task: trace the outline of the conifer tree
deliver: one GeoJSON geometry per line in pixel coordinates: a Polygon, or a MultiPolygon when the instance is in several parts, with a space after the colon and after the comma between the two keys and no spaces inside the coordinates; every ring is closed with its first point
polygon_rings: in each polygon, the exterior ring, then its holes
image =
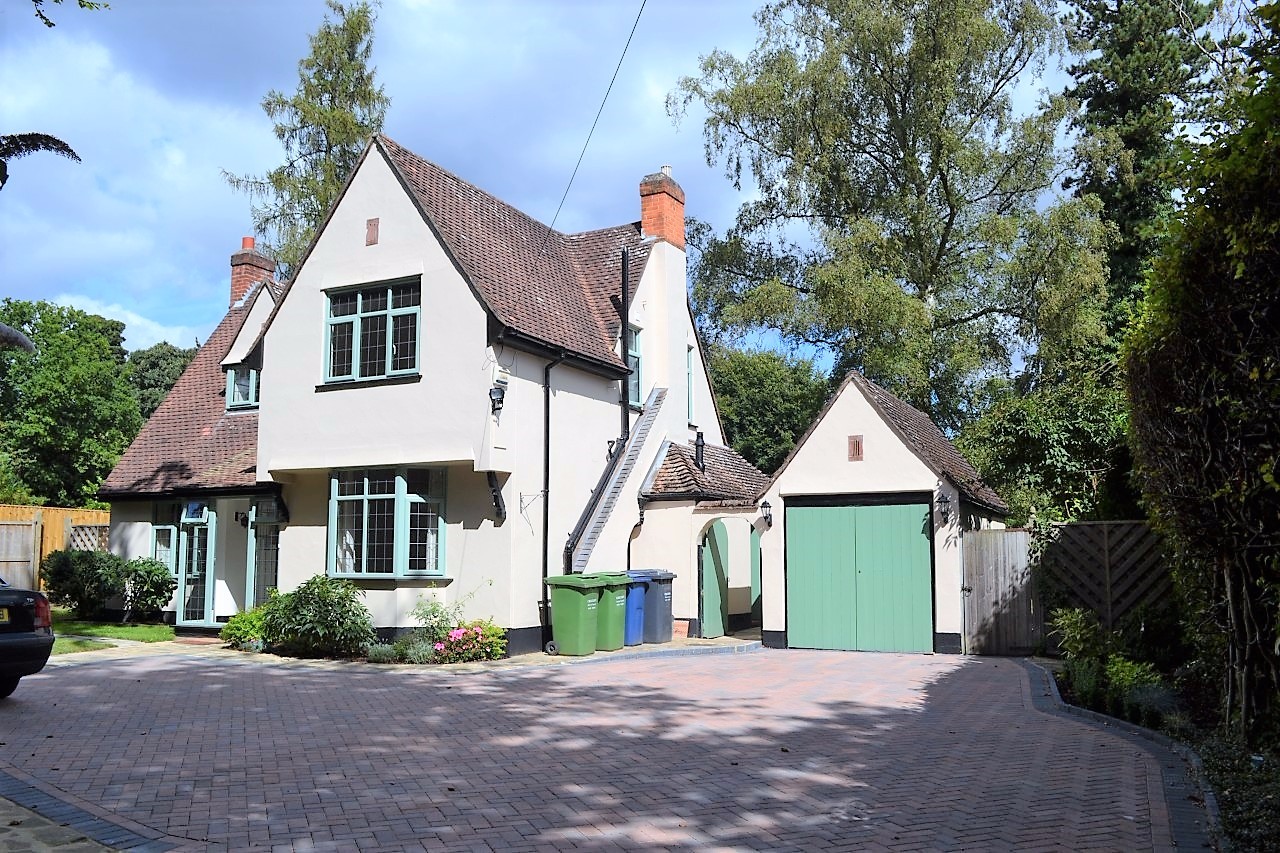
{"type": "Polygon", "coordinates": [[[325,0],[332,14],[310,38],[311,53],[298,64],[299,84],[291,98],[274,89],[262,101],[263,110],[274,123],[274,132],[285,148],[286,162],[262,176],[238,176],[223,172],[231,187],[248,193],[255,201],[252,209],[254,229],[264,236],[263,249],[276,259],[285,278],[293,274],[314,233],[354,167],[369,137],[381,130],[389,99],[375,80],[376,69],[369,66],[376,12],[367,0],[354,3],[325,0]]]}

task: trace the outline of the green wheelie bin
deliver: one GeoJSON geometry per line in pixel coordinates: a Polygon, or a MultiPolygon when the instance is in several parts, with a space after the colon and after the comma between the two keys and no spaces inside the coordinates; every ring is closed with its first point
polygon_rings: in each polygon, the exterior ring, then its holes
{"type": "Polygon", "coordinates": [[[631,582],[631,578],[625,574],[601,573],[581,576],[585,578],[593,577],[602,582],[597,617],[595,650],[610,651],[621,649],[624,645],[625,638],[627,585],[631,582]]]}
{"type": "Polygon", "coordinates": [[[545,581],[551,588],[551,615],[553,639],[547,643],[545,650],[548,654],[583,655],[593,654],[596,649],[597,636],[597,616],[599,609],[600,592],[605,582],[594,576],[574,575],[547,577],[545,581]]]}

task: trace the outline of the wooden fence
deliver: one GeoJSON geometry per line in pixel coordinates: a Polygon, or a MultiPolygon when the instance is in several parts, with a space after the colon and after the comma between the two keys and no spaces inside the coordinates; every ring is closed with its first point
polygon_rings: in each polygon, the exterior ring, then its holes
{"type": "Polygon", "coordinates": [[[1172,584],[1159,538],[1143,521],[1057,524],[1055,538],[1046,549],[1036,576],[1029,567],[1030,533],[1024,530],[998,530],[965,532],[963,539],[965,614],[965,651],[973,654],[1024,655],[1041,647],[1046,637],[1046,598],[1052,598],[1060,605],[1085,607],[1094,611],[1105,628],[1112,629],[1128,612],[1170,594],[1172,584]]]}
{"type": "Polygon", "coordinates": [[[24,588],[34,588],[40,535],[40,523],[32,521],[0,521],[0,576],[12,586],[24,588]]]}
{"type": "Polygon", "coordinates": [[[34,542],[38,536],[39,545],[33,549],[34,553],[21,552],[26,556],[9,558],[9,553],[18,554],[17,545],[5,546],[14,550],[0,551],[0,576],[17,586],[17,581],[2,572],[6,570],[17,577],[25,577],[33,584],[39,563],[51,552],[71,548],[86,550],[106,550],[110,516],[109,510],[100,510],[0,504],[0,524],[7,528],[12,525],[23,527],[28,533],[5,532],[12,542],[27,536],[34,542]],[[22,575],[17,574],[19,564],[27,567],[22,575]]]}

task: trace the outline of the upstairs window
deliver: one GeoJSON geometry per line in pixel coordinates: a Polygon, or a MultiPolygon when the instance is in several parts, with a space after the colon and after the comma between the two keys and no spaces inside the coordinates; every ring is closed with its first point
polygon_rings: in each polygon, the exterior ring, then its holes
{"type": "Polygon", "coordinates": [[[325,382],[336,382],[383,378],[418,373],[418,332],[420,312],[420,284],[402,282],[328,293],[325,382]]]}
{"type": "Polygon", "coordinates": [[[257,408],[259,401],[259,374],[257,369],[244,365],[237,365],[227,370],[226,407],[229,410],[257,408]]]}
{"type": "Polygon", "coordinates": [[[687,346],[686,353],[686,379],[687,401],[687,420],[689,424],[693,424],[695,420],[693,378],[693,346],[687,346]]]}
{"type": "Polygon", "coordinates": [[[625,344],[626,356],[626,363],[631,372],[628,378],[628,400],[631,405],[639,407],[642,403],[642,367],[640,338],[641,330],[633,326],[628,326],[625,344]]]}

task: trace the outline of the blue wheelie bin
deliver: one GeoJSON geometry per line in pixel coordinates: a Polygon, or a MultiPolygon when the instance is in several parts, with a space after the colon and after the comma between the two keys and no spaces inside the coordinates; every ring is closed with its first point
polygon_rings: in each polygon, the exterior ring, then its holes
{"type": "Polygon", "coordinates": [[[672,572],[654,569],[629,571],[628,575],[635,579],[646,581],[646,589],[643,618],[643,643],[663,643],[670,642],[672,638],[672,581],[676,575],[672,572]]]}
{"type": "Polygon", "coordinates": [[[633,576],[628,573],[629,577],[626,594],[626,611],[624,640],[626,647],[643,643],[644,625],[644,607],[648,581],[633,576]]]}

